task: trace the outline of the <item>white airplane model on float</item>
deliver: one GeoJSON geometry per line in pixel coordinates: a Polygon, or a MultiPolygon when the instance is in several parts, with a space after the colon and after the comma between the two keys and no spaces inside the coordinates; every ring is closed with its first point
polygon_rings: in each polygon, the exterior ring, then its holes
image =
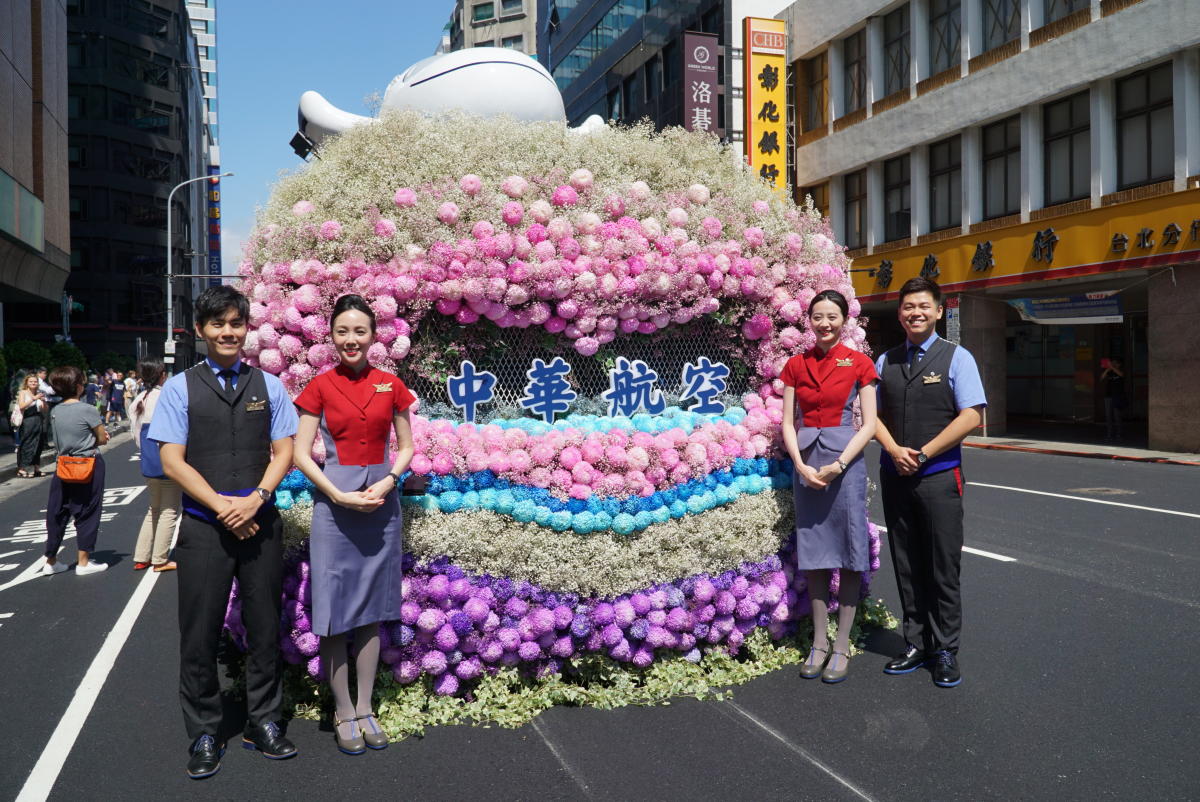
{"type": "MultiPolygon", "coordinates": [[[[518,51],[504,48],[478,47],[433,56],[417,62],[392,80],[386,89],[380,111],[411,109],[433,114],[455,110],[464,111],[484,117],[506,115],[525,121],[557,121],[566,124],[565,109],[561,95],[550,73],[537,61],[518,51]]],[[[337,108],[316,91],[308,90],[301,95],[298,112],[299,130],[290,145],[304,159],[328,138],[339,134],[356,125],[376,123],[377,119],[356,114],[337,108]]],[[[593,115],[574,131],[586,133],[604,127],[605,123],[598,115],[593,115]]]]}

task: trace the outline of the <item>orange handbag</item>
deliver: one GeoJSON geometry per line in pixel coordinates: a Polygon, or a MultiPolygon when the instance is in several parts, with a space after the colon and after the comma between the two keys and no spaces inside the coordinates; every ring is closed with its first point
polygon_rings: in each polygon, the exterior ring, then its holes
{"type": "Polygon", "coordinates": [[[86,457],[62,455],[57,458],[57,465],[56,474],[61,481],[68,483],[87,483],[92,479],[95,463],[95,457],[86,457]]]}

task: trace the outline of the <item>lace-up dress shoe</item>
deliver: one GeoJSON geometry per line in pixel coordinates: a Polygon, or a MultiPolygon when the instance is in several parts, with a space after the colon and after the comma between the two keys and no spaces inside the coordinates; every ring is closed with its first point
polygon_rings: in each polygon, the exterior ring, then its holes
{"type": "Polygon", "coordinates": [[[909,643],[903,653],[887,663],[884,668],[884,673],[892,675],[908,674],[924,666],[929,662],[928,654],[909,643]]]}
{"type": "Polygon", "coordinates": [[[224,744],[219,744],[211,735],[201,735],[190,747],[190,756],[187,766],[187,775],[193,779],[203,779],[213,775],[219,771],[221,759],[224,753],[224,744]]]}
{"type": "Polygon", "coordinates": [[[961,683],[962,679],[955,655],[948,651],[938,651],[935,656],[936,661],[933,668],[933,682],[940,687],[955,687],[961,683]]]}
{"type": "Polygon", "coordinates": [[[250,727],[244,732],[243,743],[243,748],[261,752],[267,759],[280,760],[294,757],[298,751],[292,742],[282,735],[278,725],[274,722],[266,722],[259,725],[250,727]]]}

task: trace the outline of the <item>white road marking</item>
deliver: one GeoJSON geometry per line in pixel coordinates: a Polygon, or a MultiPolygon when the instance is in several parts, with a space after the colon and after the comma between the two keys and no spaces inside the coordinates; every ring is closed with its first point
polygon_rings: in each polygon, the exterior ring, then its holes
{"type": "Polygon", "coordinates": [[[531,723],[533,728],[538,734],[556,759],[587,799],[593,798],[588,786],[579,773],[566,759],[555,743],[551,740],[541,724],[536,717],[531,723]]]}
{"type": "Polygon", "coordinates": [[[968,482],[967,485],[984,487],[1072,500],[1160,513],[1185,517],[1200,519],[1200,513],[1195,513],[1103,500],[1022,488],[975,482],[968,482]]]}
{"type": "Polygon", "coordinates": [[[19,563],[0,563],[0,571],[7,571],[15,569],[21,566],[19,563]]]}
{"type": "Polygon", "coordinates": [[[5,558],[24,553],[23,551],[19,550],[7,552],[0,554],[0,559],[5,558]]]}
{"type": "Polygon", "coordinates": [[[15,614],[10,612],[8,613],[0,613],[0,619],[5,619],[10,618],[15,614]]]}
{"type": "Polygon", "coordinates": [[[789,740],[786,736],[739,705],[727,700],[718,704],[731,708],[742,717],[787,748],[807,761],[859,798],[868,802],[873,802],[872,798],[848,780],[844,778],[805,749],[789,740]]]}
{"type": "MultiPolygon", "coordinates": [[[[101,691],[153,588],[160,573],[147,571],[137,585],[133,594],[88,669],[65,713],[47,743],[17,798],[17,802],[44,802],[48,797],[101,691]]],[[[175,537],[180,523],[177,520],[175,537]]]]}
{"type": "MultiPolygon", "coordinates": [[[[1012,557],[963,545],[962,552],[994,559],[1003,562],[1017,562],[1016,558],[1012,557]]],[[[884,526],[876,523],[876,527],[882,532],[886,533],[888,529],[884,526]]]]}

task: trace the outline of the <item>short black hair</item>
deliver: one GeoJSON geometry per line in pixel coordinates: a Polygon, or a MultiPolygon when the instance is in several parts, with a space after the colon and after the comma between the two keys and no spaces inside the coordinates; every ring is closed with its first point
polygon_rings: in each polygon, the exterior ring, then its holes
{"type": "Polygon", "coordinates": [[[332,330],[337,317],[341,314],[348,311],[360,311],[369,318],[372,334],[376,333],[376,317],[374,312],[366,301],[358,294],[348,294],[337,298],[330,317],[330,326],[332,330]]]}
{"type": "Polygon", "coordinates": [[[243,294],[231,286],[225,285],[206,288],[197,298],[193,306],[194,311],[195,325],[202,328],[208,321],[222,318],[231,309],[236,310],[238,317],[249,322],[249,302],[243,294]]]}
{"type": "Polygon", "coordinates": [[[905,282],[900,289],[898,303],[903,303],[904,299],[907,295],[925,292],[930,293],[936,304],[941,305],[942,299],[942,292],[938,284],[930,279],[918,276],[910,279],[905,282]]]}
{"type": "Polygon", "coordinates": [[[85,384],[83,371],[75,365],[67,365],[54,368],[49,374],[48,381],[55,393],[65,399],[73,399],[79,397],[81,387],[85,384]]]}
{"type": "Polygon", "coordinates": [[[849,308],[847,300],[843,294],[833,289],[828,289],[820,292],[815,296],[810,303],[808,310],[808,316],[811,317],[814,308],[817,303],[823,301],[828,301],[834,303],[841,311],[844,318],[849,318],[849,308]]]}

